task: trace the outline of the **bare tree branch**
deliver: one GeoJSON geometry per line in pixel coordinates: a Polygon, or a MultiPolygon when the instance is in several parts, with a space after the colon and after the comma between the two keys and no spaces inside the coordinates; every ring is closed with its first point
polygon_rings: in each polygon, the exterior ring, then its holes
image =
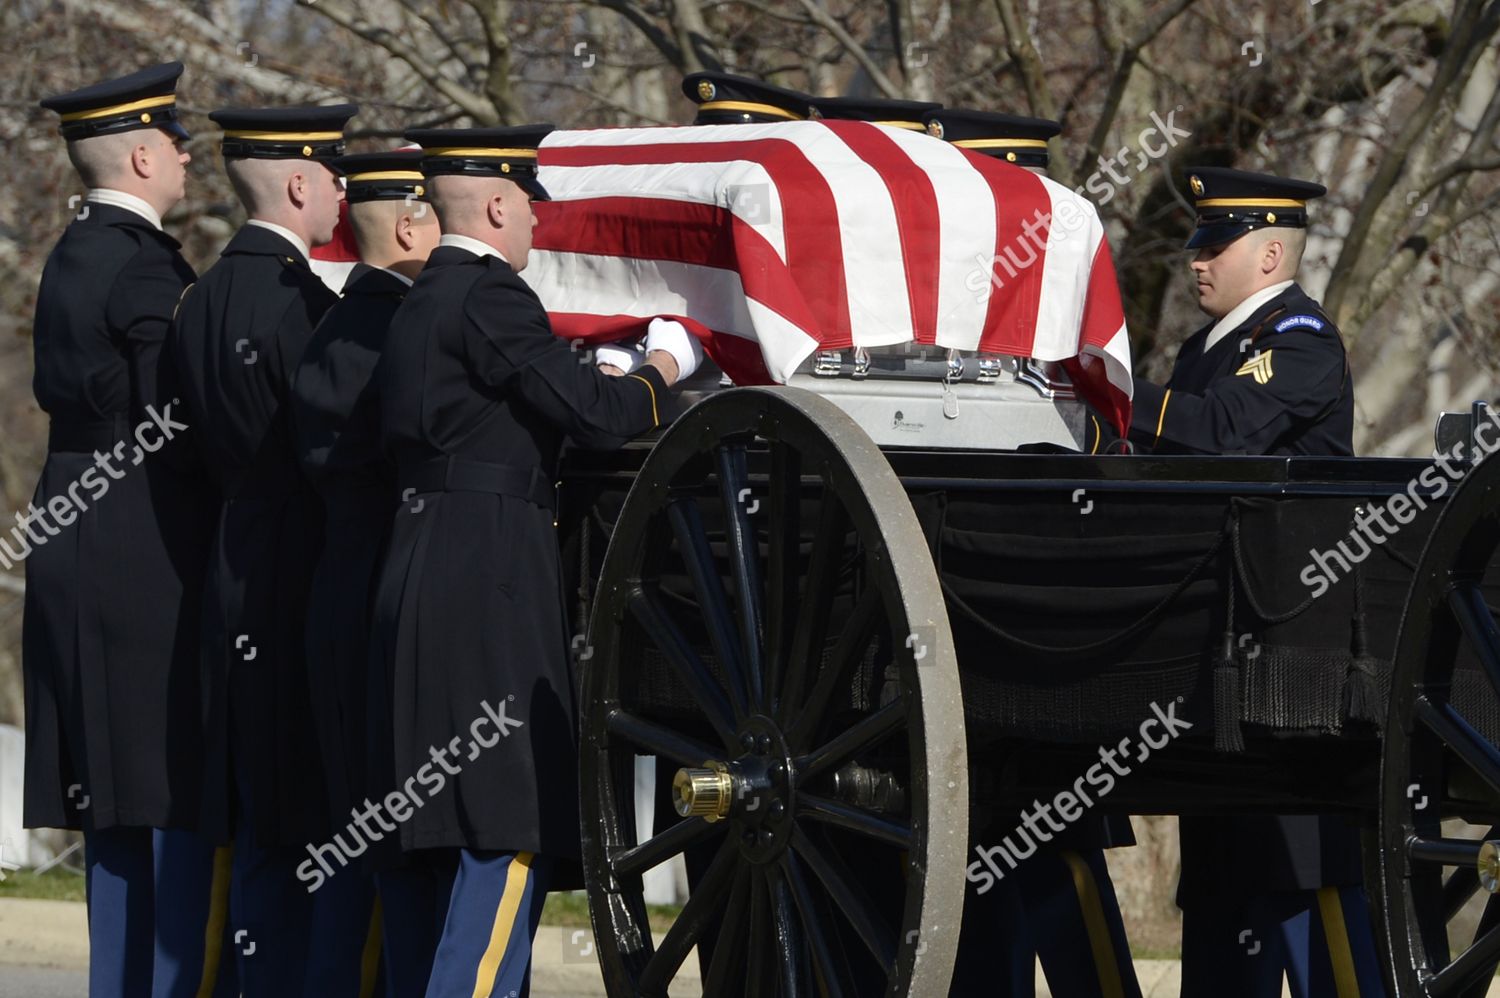
{"type": "Polygon", "coordinates": [[[889,98],[900,99],[905,93],[892,82],[873,60],[859,42],[815,0],[799,0],[809,17],[835,38],[869,76],[872,82],[889,98]]]}
{"type": "MultiPolygon", "coordinates": [[[[1033,114],[1044,118],[1057,119],[1058,115],[1055,101],[1047,81],[1045,68],[1025,26],[1025,21],[1014,0],[994,0],[995,6],[1005,32],[1007,48],[1020,75],[1033,114]]],[[[1073,169],[1061,155],[1052,155],[1052,171],[1053,178],[1069,188],[1075,185],[1073,169]]],[[[1053,138],[1054,153],[1061,153],[1059,140],[1053,138]]]]}

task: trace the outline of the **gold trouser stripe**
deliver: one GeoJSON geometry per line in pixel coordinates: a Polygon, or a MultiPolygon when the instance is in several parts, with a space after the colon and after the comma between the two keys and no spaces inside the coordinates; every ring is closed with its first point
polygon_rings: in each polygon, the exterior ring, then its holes
{"type": "Polygon", "coordinates": [[[740,111],[752,113],[760,113],[789,120],[804,120],[802,116],[773,105],[757,102],[730,100],[719,100],[702,103],[698,106],[700,111],[715,111],[719,110],[740,111]]]}
{"type": "Polygon", "coordinates": [[[175,105],[175,94],[169,94],[95,109],[65,113],[60,116],[62,122],[68,123],[126,114],[141,110],[175,105]]]}
{"type": "Polygon", "coordinates": [[[1317,890],[1317,898],[1336,988],[1337,998],[1358,998],[1360,991],[1338,887],[1325,887],[1317,890]]]}
{"type": "Polygon", "coordinates": [[[649,380],[639,375],[633,374],[627,376],[640,381],[647,386],[651,398],[653,421],[653,426],[659,426],[659,419],[656,395],[654,389],[649,380]]]}
{"type": "Polygon", "coordinates": [[[242,139],[252,141],[263,141],[289,143],[296,142],[322,142],[342,139],[343,135],[342,131],[303,132],[248,130],[226,130],[222,136],[227,139],[242,139]]]}
{"type": "Polygon", "coordinates": [[[980,149],[987,148],[1047,148],[1048,144],[1046,140],[1030,139],[1010,139],[998,138],[991,139],[956,140],[952,144],[959,147],[980,149]]]}
{"type": "Polygon", "coordinates": [[[537,149],[533,148],[469,147],[436,147],[422,150],[425,157],[448,157],[493,158],[507,157],[514,158],[535,158],[539,155],[537,149]]]}
{"type": "Polygon", "coordinates": [[[1159,416],[1155,437],[1153,441],[1153,446],[1159,442],[1163,428],[1165,414],[1172,390],[1169,387],[1165,392],[1159,416]]]}
{"type": "Polygon", "coordinates": [[[1059,849],[1058,854],[1070,868],[1103,998],[1123,998],[1124,994],[1121,975],[1112,937],[1109,931],[1097,885],[1091,868],[1076,851],[1059,849]]]}
{"type": "Polygon", "coordinates": [[[1093,424],[1095,432],[1094,443],[1090,453],[1096,454],[1102,439],[1102,431],[1097,417],[1091,413],[1090,418],[1093,424]]]}
{"type": "Polygon", "coordinates": [[[1200,208],[1205,207],[1286,207],[1301,208],[1306,206],[1306,201],[1302,200],[1279,198],[1216,198],[1196,201],[1196,206],[1200,208]]]}
{"type": "Polygon", "coordinates": [[[229,901],[229,892],[232,868],[232,846],[221,846],[215,849],[211,886],[209,911],[205,931],[203,968],[196,998],[212,998],[217,982],[229,901]]]}
{"type": "Polygon", "coordinates": [[[489,943],[479,964],[472,998],[490,998],[495,981],[503,961],[528,882],[533,853],[523,851],[516,854],[507,868],[506,881],[493,925],[489,943]]]}
{"type": "Polygon", "coordinates": [[[377,893],[372,910],[370,922],[361,958],[360,998],[373,998],[379,975],[382,948],[383,914],[381,899],[377,893]]]}

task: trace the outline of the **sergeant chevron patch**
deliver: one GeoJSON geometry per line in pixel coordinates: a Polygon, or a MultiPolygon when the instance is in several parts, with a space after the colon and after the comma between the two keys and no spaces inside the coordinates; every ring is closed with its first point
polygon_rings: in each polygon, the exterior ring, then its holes
{"type": "Polygon", "coordinates": [[[1270,381],[1273,375],[1271,356],[1273,351],[1268,350],[1257,354],[1248,360],[1235,372],[1236,376],[1243,375],[1251,375],[1257,383],[1263,385],[1270,381]]]}

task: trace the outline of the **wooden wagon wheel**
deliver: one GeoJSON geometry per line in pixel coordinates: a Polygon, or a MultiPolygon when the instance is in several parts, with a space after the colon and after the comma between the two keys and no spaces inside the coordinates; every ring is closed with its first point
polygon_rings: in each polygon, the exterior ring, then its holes
{"type": "Polygon", "coordinates": [[[963,903],[968,801],[965,734],[956,658],[934,566],[908,497],[877,446],[846,414],[814,394],[790,388],[744,388],[716,394],[691,409],[655,445],[623,505],[602,570],[584,663],[581,770],[584,865],[596,942],[608,992],[616,998],[663,995],[696,944],[708,952],[704,993],[720,996],[946,995],[957,944],[963,903]],[[642,896],[643,873],[691,849],[704,859],[689,899],[669,931],[654,939],[642,896]],[[674,775],[672,824],[637,842],[632,775],[637,755],[652,755],[674,775]],[[642,651],[656,655],[688,709],[661,712],[631,700],[642,651]]]}
{"type": "Polygon", "coordinates": [[[1493,828],[1482,838],[1443,837],[1441,821],[1457,816],[1491,825],[1500,811],[1500,750],[1452,702],[1456,658],[1464,646],[1477,659],[1488,682],[1488,695],[1500,696],[1500,632],[1480,585],[1500,543],[1500,460],[1491,458],[1472,470],[1439,515],[1418,564],[1397,640],[1381,776],[1381,900],[1393,980],[1399,995],[1450,996],[1483,995],[1500,959],[1500,861],[1495,842],[1500,830],[1493,828]],[[1475,936],[1450,942],[1450,922],[1481,888],[1490,893],[1475,936]],[[1443,867],[1455,867],[1445,880],[1443,867]]]}

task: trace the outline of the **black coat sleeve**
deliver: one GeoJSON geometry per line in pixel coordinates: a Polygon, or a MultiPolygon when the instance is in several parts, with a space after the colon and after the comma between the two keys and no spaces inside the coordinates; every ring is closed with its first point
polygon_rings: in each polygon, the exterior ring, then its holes
{"type": "Polygon", "coordinates": [[[599,449],[617,448],[630,438],[662,425],[675,415],[675,401],[659,372],[651,366],[624,377],[610,377],[599,372],[585,353],[573,349],[553,334],[545,311],[534,293],[509,272],[493,269],[473,287],[465,303],[464,332],[466,360],[472,373],[485,384],[513,393],[582,446],[599,449]]]}
{"type": "Polygon", "coordinates": [[[1130,439],[1151,448],[1168,442],[1175,448],[1202,454],[1270,454],[1278,440],[1297,427],[1314,420],[1327,411],[1345,388],[1345,364],[1342,345],[1335,333],[1295,329],[1264,340],[1258,357],[1248,358],[1234,376],[1220,379],[1202,394],[1180,391],[1136,378],[1130,439]]]}

